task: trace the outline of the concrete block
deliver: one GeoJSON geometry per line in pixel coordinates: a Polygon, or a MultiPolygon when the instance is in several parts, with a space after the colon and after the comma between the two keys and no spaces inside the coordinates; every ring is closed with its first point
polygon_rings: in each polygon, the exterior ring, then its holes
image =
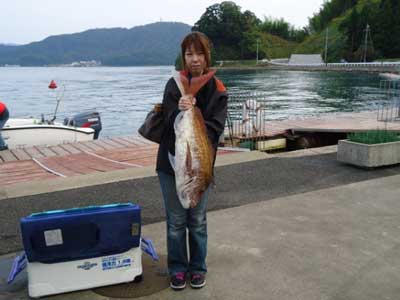
{"type": "Polygon", "coordinates": [[[340,140],[338,144],[337,158],[339,161],[363,167],[375,167],[391,165],[400,163],[400,141],[396,142],[376,144],[364,144],[353,142],[346,140],[340,140]]]}

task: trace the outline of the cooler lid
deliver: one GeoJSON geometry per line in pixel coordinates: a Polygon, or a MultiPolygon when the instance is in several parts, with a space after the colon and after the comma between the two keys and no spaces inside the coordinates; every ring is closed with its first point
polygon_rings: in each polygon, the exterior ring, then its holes
{"type": "Polygon", "coordinates": [[[120,203],[100,206],[91,206],[80,208],[75,208],[64,210],[57,210],[35,213],[27,217],[21,219],[21,225],[22,239],[29,263],[35,261],[46,263],[53,263],[115,254],[124,252],[134,247],[140,247],[140,241],[141,229],[140,206],[130,203],[120,203]]]}

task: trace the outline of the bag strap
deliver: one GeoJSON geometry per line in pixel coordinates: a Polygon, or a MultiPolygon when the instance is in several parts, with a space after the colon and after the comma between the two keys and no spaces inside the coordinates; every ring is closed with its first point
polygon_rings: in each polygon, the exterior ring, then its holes
{"type": "Polygon", "coordinates": [[[182,96],[186,95],[185,94],[184,90],[180,77],[180,73],[176,71],[173,72],[173,77],[182,96]]]}

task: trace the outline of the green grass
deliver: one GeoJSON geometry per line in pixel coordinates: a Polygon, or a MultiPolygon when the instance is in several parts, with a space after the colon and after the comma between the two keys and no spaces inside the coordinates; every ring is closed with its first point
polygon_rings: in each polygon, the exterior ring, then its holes
{"type": "Polygon", "coordinates": [[[260,36],[261,40],[260,47],[260,51],[265,52],[266,58],[270,59],[285,58],[289,58],[290,56],[298,45],[298,43],[288,41],[279,37],[272,35],[268,33],[261,33],[260,36]]]}
{"type": "Polygon", "coordinates": [[[400,137],[399,137],[398,133],[390,131],[382,130],[371,130],[373,131],[360,132],[348,134],[348,140],[354,142],[366,144],[376,144],[392,142],[400,141],[400,137]]]}
{"type": "Polygon", "coordinates": [[[380,62],[382,61],[385,62],[396,62],[400,61],[400,58],[379,58],[374,61],[380,62]]]}

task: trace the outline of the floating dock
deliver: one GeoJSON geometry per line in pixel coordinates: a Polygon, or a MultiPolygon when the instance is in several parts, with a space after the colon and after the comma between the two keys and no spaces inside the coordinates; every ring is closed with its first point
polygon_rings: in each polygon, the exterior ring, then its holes
{"type": "MultiPolygon", "coordinates": [[[[385,122],[378,120],[378,111],[370,111],[368,112],[334,113],[321,115],[320,116],[273,121],[266,121],[261,128],[257,130],[249,131],[241,128],[242,124],[238,121],[232,125],[233,129],[231,133],[226,128],[225,135],[227,142],[233,146],[247,145],[254,142],[256,150],[267,150],[264,146],[270,146],[277,149],[286,147],[286,140],[293,141],[295,140],[304,145],[299,148],[308,148],[313,146],[309,142],[316,136],[334,136],[344,138],[347,133],[381,129],[400,132],[400,117],[398,121],[385,122]],[[280,138],[281,142],[271,142],[280,138]],[[257,144],[261,146],[262,149],[257,149],[257,144]],[[309,138],[308,142],[303,140],[309,138]]],[[[325,143],[323,146],[329,145],[325,143]]]]}

